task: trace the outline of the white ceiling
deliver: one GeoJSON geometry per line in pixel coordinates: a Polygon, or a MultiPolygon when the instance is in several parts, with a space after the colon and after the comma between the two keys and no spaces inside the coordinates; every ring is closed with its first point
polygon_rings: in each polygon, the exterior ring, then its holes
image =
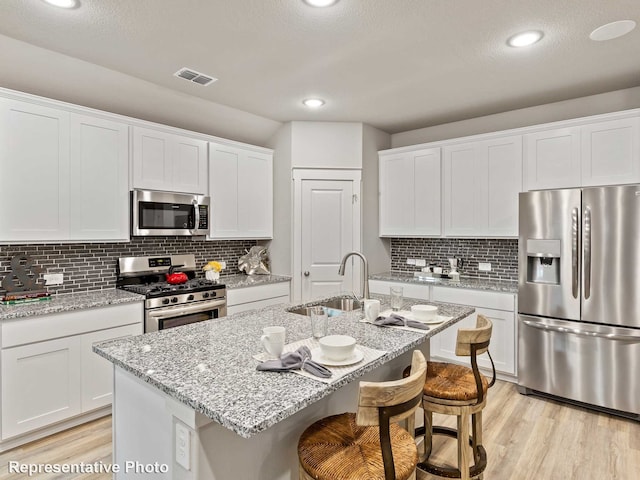
{"type": "MultiPolygon", "coordinates": [[[[1,0],[0,5],[0,33],[179,91],[276,120],[361,121],[392,133],[640,85],[640,4],[637,0],[340,0],[334,7],[323,9],[309,7],[299,0],[81,0],[81,7],[70,11],[54,8],[39,0],[1,0]],[[606,42],[591,42],[588,33],[602,24],[621,19],[635,19],[639,27],[626,36],[606,42]],[[507,47],[505,41],[511,34],[530,29],[544,30],[544,40],[523,50],[507,47]],[[184,65],[220,79],[205,88],[174,77],[173,73],[184,65]],[[309,111],[301,105],[302,99],[315,95],[328,101],[320,110],[309,111]]],[[[56,72],[42,72],[43,82],[56,72]]]]}

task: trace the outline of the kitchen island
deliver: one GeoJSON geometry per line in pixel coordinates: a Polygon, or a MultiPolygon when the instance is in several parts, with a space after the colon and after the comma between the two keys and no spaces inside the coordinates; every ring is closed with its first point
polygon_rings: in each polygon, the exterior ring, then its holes
{"type": "MultiPolygon", "coordinates": [[[[452,318],[423,332],[380,327],[361,322],[361,310],[330,317],[328,333],[352,335],[359,345],[387,352],[331,383],[325,383],[293,373],[260,372],[256,370],[257,362],[253,357],[263,351],[259,340],[264,326],[281,325],[287,328],[286,343],[311,337],[310,318],[286,311],[293,305],[279,305],[232,315],[224,318],[100,344],[94,347],[95,352],[113,362],[115,370],[114,427],[114,463],[122,469],[114,478],[149,478],[149,472],[157,479],[251,479],[280,480],[297,478],[297,441],[303,430],[317,419],[332,414],[355,410],[358,380],[380,381],[400,378],[403,368],[410,363],[411,352],[419,347],[428,355],[429,338],[473,313],[473,308],[433,303],[439,306],[439,314],[452,318]]],[[[383,302],[382,309],[388,308],[388,296],[376,295],[383,302]]],[[[405,309],[413,303],[425,303],[406,299],[405,309]]]]}

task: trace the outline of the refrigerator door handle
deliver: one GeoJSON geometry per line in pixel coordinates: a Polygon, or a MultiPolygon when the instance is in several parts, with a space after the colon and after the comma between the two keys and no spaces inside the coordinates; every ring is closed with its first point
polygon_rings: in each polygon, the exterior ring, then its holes
{"type": "Polygon", "coordinates": [[[578,299],[579,281],[579,273],[578,252],[579,248],[578,243],[578,219],[579,209],[575,207],[572,212],[572,228],[571,226],[572,234],[572,293],[574,298],[578,299]]]}
{"type": "Polygon", "coordinates": [[[528,320],[521,320],[525,325],[542,330],[556,332],[572,334],[582,336],[602,338],[611,340],[628,341],[633,341],[640,342],[640,336],[623,335],[608,333],[603,333],[591,331],[585,331],[577,329],[563,327],[536,322],[528,320]]]}
{"type": "Polygon", "coordinates": [[[591,210],[590,206],[586,206],[584,213],[584,237],[583,241],[584,247],[584,299],[590,299],[591,274],[591,250],[592,246],[591,239],[591,210]]]}

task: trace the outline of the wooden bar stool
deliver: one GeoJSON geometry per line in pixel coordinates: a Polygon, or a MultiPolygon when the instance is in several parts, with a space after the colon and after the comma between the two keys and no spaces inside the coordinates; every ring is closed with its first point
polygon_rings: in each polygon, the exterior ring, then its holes
{"type": "Polygon", "coordinates": [[[303,432],[298,444],[299,476],[300,480],[362,480],[398,480],[415,479],[418,454],[413,435],[395,423],[404,420],[410,420],[410,431],[414,431],[414,413],[420,405],[426,374],[426,361],[422,353],[416,349],[413,353],[410,375],[400,380],[385,382],[360,382],[357,414],[345,413],[324,418],[314,423],[303,432]]]}
{"type": "MultiPolygon", "coordinates": [[[[423,392],[424,426],[415,431],[416,436],[424,434],[424,461],[418,463],[418,469],[442,478],[458,478],[465,480],[477,477],[481,480],[487,461],[486,452],[482,444],[482,410],[486,404],[487,389],[495,384],[495,368],[488,349],[492,331],[492,322],[482,315],[478,315],[475,329],[459,329],[457,333],[456,356],[470,356],[471,368],[449,363],[427,362],[427,375],[423,392]],[[428,461],[432,451],[432,437],[435,433],[457,438],[458,442],[458,468],[446,467],[428,461]],[[457,429],[438,426],[433,426],[433,413],[457,415],[457,429]],[[480,373],[477,364],[477,355],[488,352],[492,367],[492,379],[489,383],[485,376],[480,373]],[[474,465],[469,468],[470,452],[473,456],[474,465]],[[470,417],[472,428],[471,436],[469,436],[469,423],[470,417]]],[[[404,372],[405,376],[409,374],[409,367],[404,372]]]]}

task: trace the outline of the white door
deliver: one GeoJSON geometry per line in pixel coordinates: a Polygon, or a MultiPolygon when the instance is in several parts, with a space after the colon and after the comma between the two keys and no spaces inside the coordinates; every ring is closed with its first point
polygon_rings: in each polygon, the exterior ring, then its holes
{"type": "Polygon", "coordinates": [[[344,276],[337,275],[341,259],[347,253],[359,248],[359,229],[354,225],[356,218],[359,224],[359,215],[354,215],[354,209],[360,209],[357,195],[354,191],[354,180],[301,180],[301,220],[300,225],[301,231],[302,302],[321,297],[325,297],[355,290],[359,293],[360,288],[354,281],[360,278],[361,263],[358,258],[354,269],[352,265],[353,259],[349,260],[344,276]]]}
{"type": "Polygon", "coordinates": [[[171,136],[166,133],[139,127],[133,127],[133,179],[132,183],[134,188],[150,189],[155,190],[167,190],[170,184],[172,171],[171,144],[171,136]]]}
{"type": "Polygon", "coordinates": [[[0,99],[0,181],[0,241],[50,241],[67,240],[69,236],[69,114],[63,111],[24,102],[0,99]]]}
{"type": "Polygon", "coordinates": [[[608,121],[582,126],[582,186],[610,185],[640,182],[640,117],[608,121]]]}
{"type": "Polygon", "coordinates": [[[2,440],[49,425],[81,413],[81,341],[80,336],[76,335],[2,350],[1,360],[2,382],[2,440]]]}
{"type": "Polygon", "coordinates": [[[71,240],[110,240],[129,241],[129,185],[128,181],[129,165],[129,148],[128,125],[82,115],[71,114],[71,240]]]}
{"type": "Polygon", "coordinates": [[[207,158],[207,143],[206,141],[179,136],[172,136],[173,157],[171,163],[171,189],[172,191],[196,194],[208,194],[207,158]]]}
{"type": "Polygon", "coordinates": [[[486,235],[491,236],[518,236],[518,197],[522,189],[522,136],[519,135],[495,139],[483,143],[486,150],[488,183],[486,191],[488,203],[487,212],[487,226],[486,235]]]}
{"type": "Polygon", "coordinates": [[[580,148],[580,127],[571,127],[550,130],[524,135],[524,145],[526,172],[526,190],[535,190],[560,188],[580,187],[581,179],[580,148]]]}
{"type": "Polygon", "coordinates": [[[237,204],[240,229],[239,236],[246,238],[273,238],[273,178],[272,154],[253,152],[247,151],[238,166],[238,197],[237,204]]]}

